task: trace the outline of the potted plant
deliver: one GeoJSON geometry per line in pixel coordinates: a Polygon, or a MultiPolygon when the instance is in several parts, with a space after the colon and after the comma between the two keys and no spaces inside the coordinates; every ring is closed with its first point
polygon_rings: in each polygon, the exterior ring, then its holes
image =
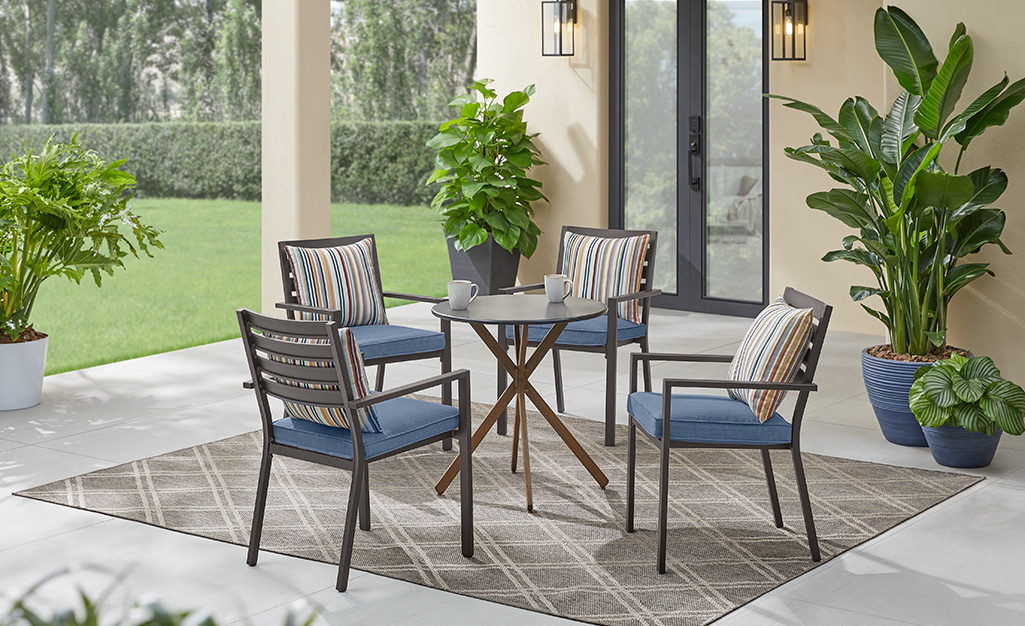
{"type": "Polygon", "coordinates": [[[547,199],[540,191],[541,183],[526,174],[532,166],[544,164],[533,141],[537,134],[528,134],[522,111],[535,91],[533,84],[520,91],[512,91],[500,101],[488,78],[474,82],[471,92],[457,97],[448,105],[458,111],[457,117],[441,124],[439,133],[426,143],[436,152],[436,168],[426,183],[441,185],[431,205],[441,215],[448,242],[453,278],[471,280],[479,285],[481,294],[496,293],[499,288],[512,286],[515,282],[520,253],[528,259],[535,251],[540,230],[533,220],[534,212],[530,202],[547,199]]]}
{"type": "Polygon", "coordinates": [[[1011,109],[1025,99],[1025,79],[1009,85],[1007,75],[955,115],[955,109],[973,65],[973,42],[962,23],[955,28],[944,63],[940,67],[927,38],[915,22],[898,7],[879,8],[875,16],[875,46],[880,57],[889,66],[904,90],[883,116],[862,96],[846,100],[835,120],[815,106],[779,95],[787,107],[811,114],[830,137],[815,133],[809,145],[784,150],[789,157],[821,168],[844,187],[811,194],[806,204],[838,219],[855,231],[843,239],[843,249],[827,252],[823,261],[843,260],[869,268],[876,282],[870,286],[851,286],[850,295],[857,302],[877,295],[882,301],[883,310],[862,305],[867,312],[887,326],[890,344],[865,349],[862,360],[866,386],[885,438],[894,443],[923,446],[927,443],[907,403],[915,370],[952,353],[946,342],[948,305],[955,294],[978,277],[993,273],[984,262],[962,262],[991,243],[1010,253],[1000,240],[1006,217],[1004,212],[991,206],[1008,186],[1007,176],[998,168],[987,166],[963,175],[961,160],[972,141],[990,127],[1003,125],[1011,109]],[[952,173],[941,166],[942,149],[955,143],[960,146],[952,173]]]}
{"type": "Polygon", "coordinates": [[[1025,432],[1025,391],[1019,386],[1002,378],[998,369],[989,357],[968,358],[955,354],[950,357],[918,370],[909,395],[910,407],[921,426],[935,460],[942,465],[961,468],[984,467],[992,462],[1002,432],[1017,436],[1025,432]]]}
{"type": "Polygon", "coordinates": [[[78,282],[88,273],[99,286],[104,273],[110,275],[116,267],[123,267],[123,258],[129,254],[149,253],[149,246],[162,247],[156,229],[143,223],[129,208],[135,179],[132,175],[120,169],[125,161],[108,162],[79,145],[76,134],[68,144],[48,140],[38,155],[29,150],[0,166],[0,410],[13,410],[37,405],[40,399],[48,337],[32,327],[31,316],[40,287],[47,278],[59,275],[78,282]]]}

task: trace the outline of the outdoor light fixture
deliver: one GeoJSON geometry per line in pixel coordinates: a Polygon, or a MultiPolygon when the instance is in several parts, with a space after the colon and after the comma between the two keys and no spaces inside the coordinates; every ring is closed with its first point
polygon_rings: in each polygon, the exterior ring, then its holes
{"type": "Polygon", "coordinates": [[[577,0],[546,0],[541,3],[542,19],[542,56],[574,56],[574,36],[577,19],[577,0]]]}
{"type": "Polygon", "coordinates": [[[793,61],[801,61],[806,60],[806,34],[808,22],[808,0],[771,0],[772,47],[772,60],[793,61]]]}

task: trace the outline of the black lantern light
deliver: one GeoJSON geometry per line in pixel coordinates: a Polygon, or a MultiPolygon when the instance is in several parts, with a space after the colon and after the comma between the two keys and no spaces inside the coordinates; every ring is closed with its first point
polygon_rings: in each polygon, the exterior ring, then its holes
{"type": "Polygon", "coordinates": [[[808,22],[808,0],[771,0],[772,47],[772,60],[795,61],[801,61],[806,60],[806,34],[808,22]]]}
{"type": "Polygon", "coordinates": [[[542,56],[574,56],[574,33],[577,20],[577,0],[546,0],[541,3],[542,17],[542,56]]]}

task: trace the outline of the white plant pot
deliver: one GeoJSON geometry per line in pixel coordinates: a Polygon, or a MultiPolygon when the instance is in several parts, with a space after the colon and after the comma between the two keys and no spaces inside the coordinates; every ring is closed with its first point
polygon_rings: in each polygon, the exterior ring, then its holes
{"type": "Polygon", "coordinates": [[[0,411],[23,409],[40,404],[48,341],[49,337],[28,342],[8,344],[0,344],[0,411]]]}

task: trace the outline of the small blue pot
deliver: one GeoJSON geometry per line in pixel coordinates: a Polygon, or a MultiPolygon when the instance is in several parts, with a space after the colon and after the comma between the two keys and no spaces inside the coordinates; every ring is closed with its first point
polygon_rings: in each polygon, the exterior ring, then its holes
{"type": "Polygon", "coordinates": [[[909,408],[909,392],[914,380],[915,370],[932,364],[883,359],[870,355],[867,348],[862,353],[863,376],[867,392],[884,437],[892,443],[908,446],[923,447],[928,445],[920,425],[909,408]]]}
{"type": "Polygon", "coordinates": [[[967,431],[963,428],[944,425],[936,428],[923,426],[922,430],[927,441],[934,460],[941,465],[958,468],[975,468],[988,466],[994,458],[1002,432],[999,428],[993,435],[967,431]]]}

